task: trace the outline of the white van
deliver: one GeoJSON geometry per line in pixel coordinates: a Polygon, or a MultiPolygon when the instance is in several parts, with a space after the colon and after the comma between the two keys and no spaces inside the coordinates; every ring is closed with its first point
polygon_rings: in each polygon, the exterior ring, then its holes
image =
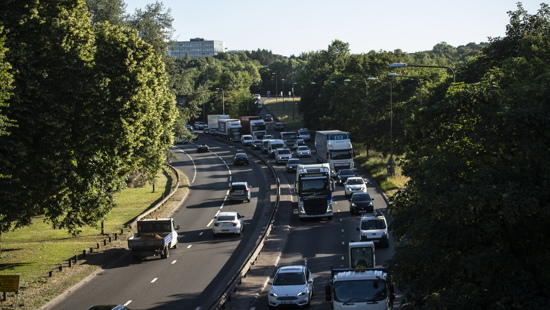
{"type": "Polygon", "coordinates": [[[242,135],[241,138],[241,142],[243,146],[248,146],[252,144],[253,139],[252,135],[242,135]]]}
{"type": "Polygon", "coordinates": [[[284,141],[280,139],[273,139],[268,141],[268,153],[271,158],[275,158],[275,150],[279,148],[284,148],[285,146],[284,141]]]}

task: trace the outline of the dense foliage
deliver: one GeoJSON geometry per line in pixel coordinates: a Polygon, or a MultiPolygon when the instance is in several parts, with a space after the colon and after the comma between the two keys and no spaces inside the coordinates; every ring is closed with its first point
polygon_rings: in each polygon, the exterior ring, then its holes
{"type": "Polygon", "coordinates": [[[2,1],[0,8],[2,13],[0,22],[6,32],[6,60],[12,65],[14,82],[13,96],[6,101],[10,105],[5,111],[7,117],[17,122],[17,127],[11,127],[9,136],[0,136],[0,165],[4,174],[11,178],[0,179],[0,213],[1,231],[29,224],[34,216],[44,214],[55,228],[63,228],[76,234],[83,225],[96,225],[114,205],[113,194],[125,186],[128,173],[140,169],[152,182],[164,161],[166,151],[172,143],[172,125],[176,116],[175,103],[169,89],[164,64],[151,46],[142,41],[136,31],[105,23],[92,24],[85,3],[79,0],[38,1],[34,0],[2,1]]]}
{"type": "Polygon", "coordinates": [[[548,308],[550,304],[550,269],[547,264],[550,259],[550,246],[547,241],[550,222],[550,164],[550,104],[550,8],[544,3],[536,15],[528,15],[519,4],[518,11],[510,12],[511,23],[507,28],[506,37],[492,39],[488,46],[460,71],[473,83],[456,84],[449,89],[444,98],[429,101],[418,113],[409,129],[408,138],[418,140],[411,144],[403,169],[411,179],[406,188],[398,194],[391,209],[393,237],[397,240],[401,240],[389,265],[397,283],[407,292],[407,306],[411,308],[450,309],[501,309],[548,308]]]}

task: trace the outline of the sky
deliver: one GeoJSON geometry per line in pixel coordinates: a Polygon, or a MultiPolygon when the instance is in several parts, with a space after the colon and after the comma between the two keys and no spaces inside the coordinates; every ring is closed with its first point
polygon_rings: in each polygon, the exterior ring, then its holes
{"type": "MultiPolygon", "coordinates": [[[[510,20],[508,12],[517,10],[518,0],[335,0],[281,0],[273,1],[251,0],[158,0],[170,11],[173,21],[174,34],[173,39],[177,41],[188,41],[193,38],[224,41],[227,50],[253,50],[264,49],[283,56],[299,55],[304,52],[326,50],[335,39],[348,43],[352,54],[360,54],[372,51],[392,51],[399,49],[408,53],[431,50],[438,43],[445,42],[455,47],[472,43],[489,42],[489,38],[504,37],[510,20]]],[[[156,0],[126,0],[126,13],[133,14],[136,9],[142,9],[156,0]]],[[[523,0],[521,5],[531,15],[537,14],[541,3],[550,3],[542,0],[523,0]]]]}

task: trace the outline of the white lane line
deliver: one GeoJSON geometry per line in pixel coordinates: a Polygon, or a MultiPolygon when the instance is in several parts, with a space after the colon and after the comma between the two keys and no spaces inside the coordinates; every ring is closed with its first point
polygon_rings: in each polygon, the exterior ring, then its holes
{"type": "Polygon", "coordinates": [[[188,245],[187,248],[188,249],[192,247],[192,245],[188,245]]]}
{"type": "Polygon", "coordinates": [[[155,278],[149,283],[155,283],[158,279],[159,278],[155,278]]]}
{"type": "Polygon", "coordinates": [[[197,175],[197,168],[195,163],[193,159],[189,154],[184,151],[182,152],[187,155],[191,161],[192,162],[194,171],[192,181],[191,179],[191,183],[194,183],[195,180],[197,175]]]}
{"type": "Polygon", "coordinates": [[[170,263],[173,264],[174,264],[178,261],[176,260],[175,260],[170,263]]]}
{"type": "Polygon", "coordinates": [[[131,300],[127,301],[124,305],[124,306],[128,306],[132,301],[133,300],[131,300]]]}
{"type": "Polygon", "coordinates": [[[341,256],[341,260],[344,260],[344,256],[341,256]]]}
{"type": "Polygon", "coordinates": [[[203,235],[204,232],[200,232],[199,235],[199,236],[203,235]]]}
{"type": "Polygon", "coordinates": [[[207,225],[206,227],[210,227],[210,226],[213,222],[215,220],[212,219],[207,225]]]}

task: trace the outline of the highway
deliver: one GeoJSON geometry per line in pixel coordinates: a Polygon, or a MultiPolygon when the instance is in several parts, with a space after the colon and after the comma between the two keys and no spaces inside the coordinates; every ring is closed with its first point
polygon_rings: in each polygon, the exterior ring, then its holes
{"type": "Polygon", "coordinates": [[[251,164],[247,166],[233,166],[232,161],[233,154],[239,149],[221,142],[201,137],[194,143],[201,144],[205,143],[210,146],[210,152],[197,153],[195,144],[178,145],[174,150],[180,161],[171,162],[173,166],[182,171],[188,177],[190,184],[189,194],[184,203],[173,215],[175,223],[180,225],[178,249],[171,249],[168,259],[153,257],[140,261],[132,260],[131,255],[125,255],[113,264],[90,277],[69,291],[61,298],[47,305],[46,309],[86,309],[93,304],[125,304],[131,309],[206,309],[221,293],[253,247],[263,227],[267,223],[269,212],[264,208],[266,196],[266,182],[273,181],[266,173],[266,167],[259,165],[260,161],[251,157],[251,164]],[[245,216],[244,236],[223,236],[214,238],[211,231],[213,217],[221,210],[226,211],[237,211],[245,216]],[[252,187],[252,202],[226,202],[229,181],[247,181],[252,187]]]}

